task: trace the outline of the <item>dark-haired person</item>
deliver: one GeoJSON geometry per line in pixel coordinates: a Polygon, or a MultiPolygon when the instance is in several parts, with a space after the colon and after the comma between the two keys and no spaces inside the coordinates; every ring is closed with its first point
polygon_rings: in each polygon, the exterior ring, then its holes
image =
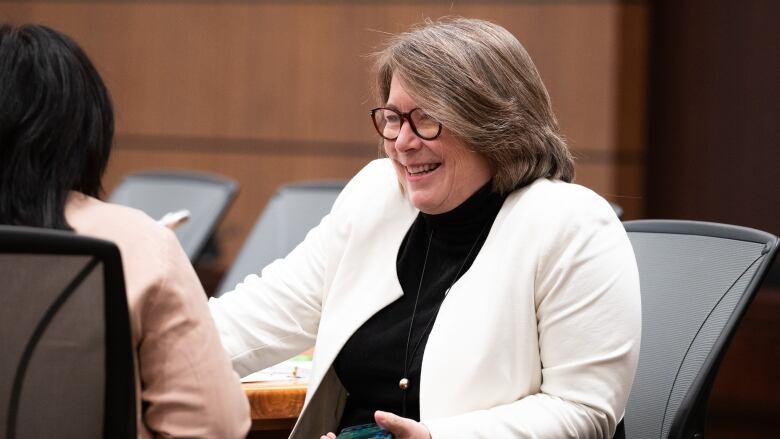
{"type": "Polygon", "coordinates": [[[480,20],[454,19],[425,24],[395,37],[376,55],[378,107],[370,112],[387,158],[370,163],[351,180],[329,213],[288,256],[247,277],[234,291],[208,303],[235,368],[245,374],[315,346],[307,400],[292,437],[310,438],[375,421],[399,438],[610,438],[618,430],[637,364],[640,335],[640,298],[636,262],[625,231],[608,203],[594,192],[573,183],[573,162],[555,121],[548,94],[530,58],[516,38],[500,26],[480,20]]]}
{"type": "Polygon", "coordinates": [[[121,251],[137,363],[138,425],[139,437],[239,438],[245,436],[250,424],[248,404],[222,347],[206,304],[205,294],[192,267],[173,233],[138,210],[100,202],[101,178],[111,151],[114,127],[113,112],[108,92],[95,68],[75,42],[61,33],[40,25],[0,25],[0,224],[32,226],[66,230],[115,242],[121,251]]]}

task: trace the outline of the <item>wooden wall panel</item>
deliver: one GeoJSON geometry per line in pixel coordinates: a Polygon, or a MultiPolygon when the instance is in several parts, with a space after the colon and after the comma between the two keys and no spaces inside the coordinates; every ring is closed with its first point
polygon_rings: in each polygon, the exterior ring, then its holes
{"type": "Polygon", "coordinates": [[[604,3],[503,3],[455,7],[439,2],[385,6],[346,2],[307,3],[227,2],[58,2],[33,2],[25,19],[47,23],[70,34],[86,48],[111,86],[122,119],[121,132],[193,136],[259,137],[269,139],[292,138],[311,141],[332,140],[365,141],[373,136],[369,128],[355,129],[354,121],[364,121],[365,111],[373,105],[368,93],[368,61],[364,56],[380,44],[386,32],[399,32],[424,17],[458,14],[489,19],[504,25],[521,39],[535,60],[551,94],[563,128],[573,145],[591,149],[614,149],[617,117],[615,111],[623,14],[633,16],[642,11],[642,6],[604,3]],[[336,114],[323,114],[326,107],[336,114]]]}
{"type": "Polygon", "coordinates": [[[387,33],[400,32],[429,16],[458,15],[483,18],[502,24],[522,41],[534,59],[549,90],[561,127],[578,159],[578,181],[625,207],[627,218],[642,216],[642,169],[644,165],[644,98],[647,6],[642,2],[596,1],[505,2],[487,1],[456,3],[437,1],[383,3],[348,1],[77,1],[0,1],[0,16],[13,22],[42,22],[67,33],[79,42],[95,62],[113,93],[117,116],[117,147],[105,180],[109,190],[124,173],[145,168],[192,168],[228,175],[241,183],[241,193],[220,229],[224,251],[217,265],[223,268],[229,264],[255,217],[277,185],[291,180],[330,177],[347,178],[376,154],[376,141],[366,112],[375,105],[369,93],[369,59],[365,56],[379,45],[387,33]]]}
{"type": "Polygon", "coordinates": [[[776,19],[780,14],[780,2],[723,0],[712,8],[710,2],[697,0],[685,2],[659,1],[656,10],[652,95],[650,121],[653,129],[648,137],[653,144],[648,165],[652,171],[665,177],[648,181],[649,211],[656,216],[695,219],[744,225],[780,234],[780,205],[777,201],[778,183],[776,167],[780,159],[780,131],[778,123],[780,116],[780,57],[776,56],[779,41],[776,19]]]}
{"type": "Polygon", "coordinates": [[[609,201],[620,206],[624,212],[623,219],[636,219],[635,212],[641,211],[645,201],[642,190],[643,186],[644,170],[642,164],[632,163],[618,163],[606,162],[598,163],[580,162],[577,167],[577,172],[575,182],[585,185],[601,195],[609,201]],[[622,181],[622,185],[618,187],[613,182],[622,181]]]}

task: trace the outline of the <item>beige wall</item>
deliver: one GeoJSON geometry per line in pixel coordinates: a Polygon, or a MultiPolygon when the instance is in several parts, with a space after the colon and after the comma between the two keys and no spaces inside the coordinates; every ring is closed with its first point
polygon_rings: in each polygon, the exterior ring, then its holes
{"type": "Polygon", "coordinates": [[[190,168],[223,174],[238,180],[242,189],[219,231],[222,254],[212,267],[218,273],[232,261],[250,227],[277,186],[298,179],[347,178],[378,153],[367,112],[374,105],[368,93],[368,55],[387,32],[398,32],[427,17],[459,15],[489,19],[503,25],[520,38],[534,59],[550,92],[561,126],[578,159],[576,180],[624,207],[629,218],[640,217],[643,204],[644,126],[647,6],[642,2],[595,1],[461,2],[430,1],[408,2],[313,1],[60,1],[0,2],[0,17],[10,22],[41,22],[69,34],[87,50],[112,91],[117,113],[117,144],[105,181],[109,191],[125,173],[148,168],[190,168]]]}

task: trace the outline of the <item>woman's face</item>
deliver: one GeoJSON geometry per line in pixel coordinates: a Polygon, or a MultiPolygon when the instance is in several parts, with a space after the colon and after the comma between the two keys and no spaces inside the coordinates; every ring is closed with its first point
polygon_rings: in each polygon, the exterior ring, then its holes
{"type": "MultiPolygon", "coordinates": [[[[427,214],[438,214],[450,211],[462,203],[492,178],[493,172],[488,162],[481,154],[468,150],[461,140],[452,134],[445,126],[435,140],[425,140],[416,136],[409,125],[409,120],[405,120],[396,141],[384,140],[384,150],[393,163],[399,180],[409,198],[415,207],[427,214]]],[[[398,77],[393,75],[388,101],[386,106],[405,113],[417,108],[416,104],[406,92],[398,77]]]]}

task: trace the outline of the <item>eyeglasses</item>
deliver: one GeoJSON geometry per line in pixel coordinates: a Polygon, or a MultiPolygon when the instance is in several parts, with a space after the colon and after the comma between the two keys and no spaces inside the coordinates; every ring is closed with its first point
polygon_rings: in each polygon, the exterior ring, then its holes
{"type": "Polygon", "coordinates": [[[381,107],[370,110],[370,112],[375,129],[382,138],[389,140],[396,140],[400,133],[404,120],[408,120],[411,128],[415,135],[424,140],[432,140],[438,137],[441,132],[442,127],[441,123],[432,118],[419,108],[416,108],[407,113],[404,113],[391,108],[381,107]]]}

